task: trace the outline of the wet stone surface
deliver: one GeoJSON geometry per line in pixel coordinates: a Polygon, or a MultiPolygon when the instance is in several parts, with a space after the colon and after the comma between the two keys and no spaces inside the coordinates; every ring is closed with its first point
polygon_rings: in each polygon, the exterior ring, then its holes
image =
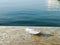
{"type": "Polygon", "coordinates": [[[32,35],[25,32],[25,29],[28,27],[15,26],[0,26],[0,45],[60,45],[60,27],[30,27],[28,28],[32,28],[38,31],[41,31],[42,34],[36,35],[32,35]],[[50,34],[51,34],[51,35],[50,36],[50,34]]]}

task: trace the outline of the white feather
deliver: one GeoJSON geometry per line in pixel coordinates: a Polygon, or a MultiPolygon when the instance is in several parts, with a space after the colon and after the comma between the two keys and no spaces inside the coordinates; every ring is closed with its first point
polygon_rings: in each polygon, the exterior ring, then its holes
{"type": "Polygon", "coordinates": [[[28,33],[33,34],[37,34],[41,32],[35,31],[37,30],[27,28],[25,31],[28,33]]]}

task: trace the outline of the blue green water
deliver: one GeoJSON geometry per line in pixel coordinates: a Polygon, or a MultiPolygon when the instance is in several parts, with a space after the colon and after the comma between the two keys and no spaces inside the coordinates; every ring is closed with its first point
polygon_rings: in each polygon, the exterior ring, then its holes
{"type": "Polygon", "coordinates": [[[2,0],[0,1],[0,26],[60,26],[60,6],[59,6],[60,4],[59,5],[56,4],[58,7],[55,6],[55,5],[53,5],[54,6],[54,8],[53,7],[50,7],[50,9],[48,9],[49,4],[48,3],[49,0],[2,0]],[[50,11],[49,10],[50,10],[50,11]],[[53,10],[53,11],[52,11],[53,10]]]}
{"type": "Polygon", "coordinates": [[[0,18],[0,25],[4,25],[8,26],[6,25],[13,26],[60,26],[60,11],[46,11],[32,10],[24,10],[20,11],[11,11],[7,13],[1,14],[4,16],[0,16],[4,18],[0,18]]]}

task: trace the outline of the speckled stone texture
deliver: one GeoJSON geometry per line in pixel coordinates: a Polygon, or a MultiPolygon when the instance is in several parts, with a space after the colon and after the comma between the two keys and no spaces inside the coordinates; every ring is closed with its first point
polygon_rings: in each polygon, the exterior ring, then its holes
{"type": "Polygon", "coordinates": [[[60,45],[60,27],[34,27],[24,26],[26,27],[23,26],[0,26],[0,45],[60,45]],[[25,29],[28,28],[32,28],[38,31],[41,31],[42,34],[36,35],[32,35],[25,32],[25,29]]]}

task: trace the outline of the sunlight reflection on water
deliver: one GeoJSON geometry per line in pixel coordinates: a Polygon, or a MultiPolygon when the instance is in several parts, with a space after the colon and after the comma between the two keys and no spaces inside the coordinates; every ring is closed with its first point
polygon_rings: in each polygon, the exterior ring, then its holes
{"type": "Polygon", "coordinates": [[[60,11],[60,2],[57,0],[48,0],[48,10],[55,11],[60,11]]]}

